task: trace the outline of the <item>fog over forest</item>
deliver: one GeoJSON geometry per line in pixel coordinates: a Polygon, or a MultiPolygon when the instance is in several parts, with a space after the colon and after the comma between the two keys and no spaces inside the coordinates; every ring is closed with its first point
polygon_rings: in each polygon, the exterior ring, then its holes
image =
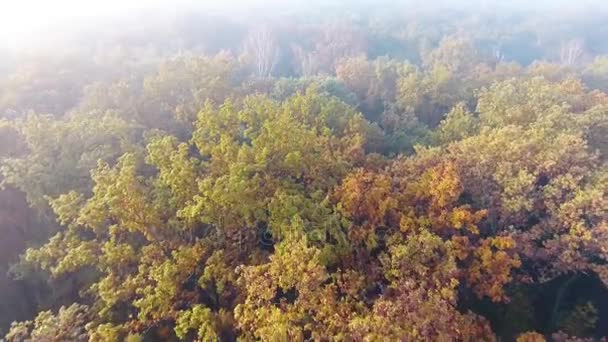
{"type": "Polygon", "coordinates": [[[508,341],[527,342],[606,341],[608,334],[608,2],[599,0],[465,0],[355,0],[121,1],[25,0],[2,5],[0,20],[0,341],[508,341]]]}

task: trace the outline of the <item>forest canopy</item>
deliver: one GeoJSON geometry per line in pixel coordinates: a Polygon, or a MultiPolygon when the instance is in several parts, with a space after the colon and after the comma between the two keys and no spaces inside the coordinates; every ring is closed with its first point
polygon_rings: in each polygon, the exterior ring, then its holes
{"type": "Polygon", "coordinates": [[[267,14],[223,13],[191,9],[118,18],[109,25],[62,35],[54,46],[0,47],[0,338],[4,341],[585,341],[599,341],[608,336],[608,43],[608,8],[569,4],[502,5],[472,0],[463,6],[353,3],[295,6],[289,10],[267,7],[267,14]]]}

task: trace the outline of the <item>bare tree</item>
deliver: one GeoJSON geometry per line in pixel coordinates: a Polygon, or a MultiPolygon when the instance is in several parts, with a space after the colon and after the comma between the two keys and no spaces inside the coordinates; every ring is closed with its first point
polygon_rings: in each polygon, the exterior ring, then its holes
{"type": "Polygon", "coordinates": [[[502,44],[498,43],[499,44],[495,44],[492,48],[492,55],[493,61],[495,65],[500,63],[504,61],[504,54],[502,50],[502,44]]]}
{"type": "Polygon", "coordinates": [[[279,60],[280,49],[271,30],[266,27],[262,27],[262,28],[251,31],[246,39],[244,43],[243,51],[245,56],[253,66],[258,76],[263,77],[268,77],[271,75],[279,60]]]}
{"type": "Polygon", "coordinates": [[[576,65],[582,57],[584,50],[583,41],[576,39],[574,39],[567,42],[562,43],[560,54],[560,61],[563,65],[572,66],[576,65]]]}
{"type": "Polygon", "coordinates": [[[292,51],[294,58],[295,66],[300,74],[305,77],[311,76],[318,72],[319,67],[318,62],[318,57],[314,51],[312,52],[304,50],[301,46],[293,44],[292,47],[292,51]]]}

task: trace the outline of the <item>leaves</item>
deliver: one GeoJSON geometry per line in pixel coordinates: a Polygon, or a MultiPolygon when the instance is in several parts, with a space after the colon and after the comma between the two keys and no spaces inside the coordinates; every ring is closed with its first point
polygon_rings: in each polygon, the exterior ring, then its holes
{"type": "MultiPolygon", "coordinates": [[[[522,293],[548,289],[567,275],[582,275],[608,285],[608,171],[606,163],[608,96],[602,90],[606,61],[600,57],[582,71],[543,61],[525,67],[502,61],[501,46],[490,59],[475,36],[455,35],[442,38],[438,31],[417,38],[414,20],[405,29],[390,33],[396,45],[421,46],[413,55],[416,64],[395,57],[374,57],[365,46],[372,37],[362,34],[352,22],[320,27],[316,41],[301,40],[293,49],[295,68],[311,77],[273,79],[290,68],[284,35],[298,34],[285,28],[272,36],[251,34],[241,61],[224,52],[211,57],[187,52],[149,64],[126,78],[100,80],[69,92],[84,94],[62,115],[31,114],[0,121],[0,173],[3,184],[22,190],[31,206],[43,213],[49,223],[41,241],[31,241],[18,268],[25,279],[37,273],[48,284],[70,283],[65,295],[49,304],[78,303],[53,311],[41,310],[35,319],[14,324],[6,339],[12,341],[269,340],[347,340],[476,341],[514,338],[523,331],[562,329],[555,339],[593,335],[603,311],[593,297],[570,303],[567,311],[555,310],[555,327],[543,327],[536,301],[522,293]],[[496,324],[512,315],[520,315],[512,324],[496,324]]],[[[29,82],[16,74],[4,82],[32,97],[33,108],[61,108],[62,96],[20,87],[29,82]]],[[[0,107],[25,105],[21,95],[9,93],[0,98],[0,107]]],[[[517,341],[545,341],[542,334],[530,331],[517,337],[517,341]]]]}

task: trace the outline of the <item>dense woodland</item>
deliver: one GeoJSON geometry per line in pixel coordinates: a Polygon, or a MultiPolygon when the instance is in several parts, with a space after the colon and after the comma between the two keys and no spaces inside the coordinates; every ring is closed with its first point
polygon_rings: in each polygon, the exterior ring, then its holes
{"type": "Polygon", "coordinates": [[[608,11],[554,7],[522,10],[482,5],[477,7],[355,6],[268,13],[263,17],[190,11],[162,20],[124,20],[98,30],[65,36],[61,44],[3,51],[0,57],[0,332],[6,341],[498,341],[594,341],[608,335],[608,49],[608,11]]]}

